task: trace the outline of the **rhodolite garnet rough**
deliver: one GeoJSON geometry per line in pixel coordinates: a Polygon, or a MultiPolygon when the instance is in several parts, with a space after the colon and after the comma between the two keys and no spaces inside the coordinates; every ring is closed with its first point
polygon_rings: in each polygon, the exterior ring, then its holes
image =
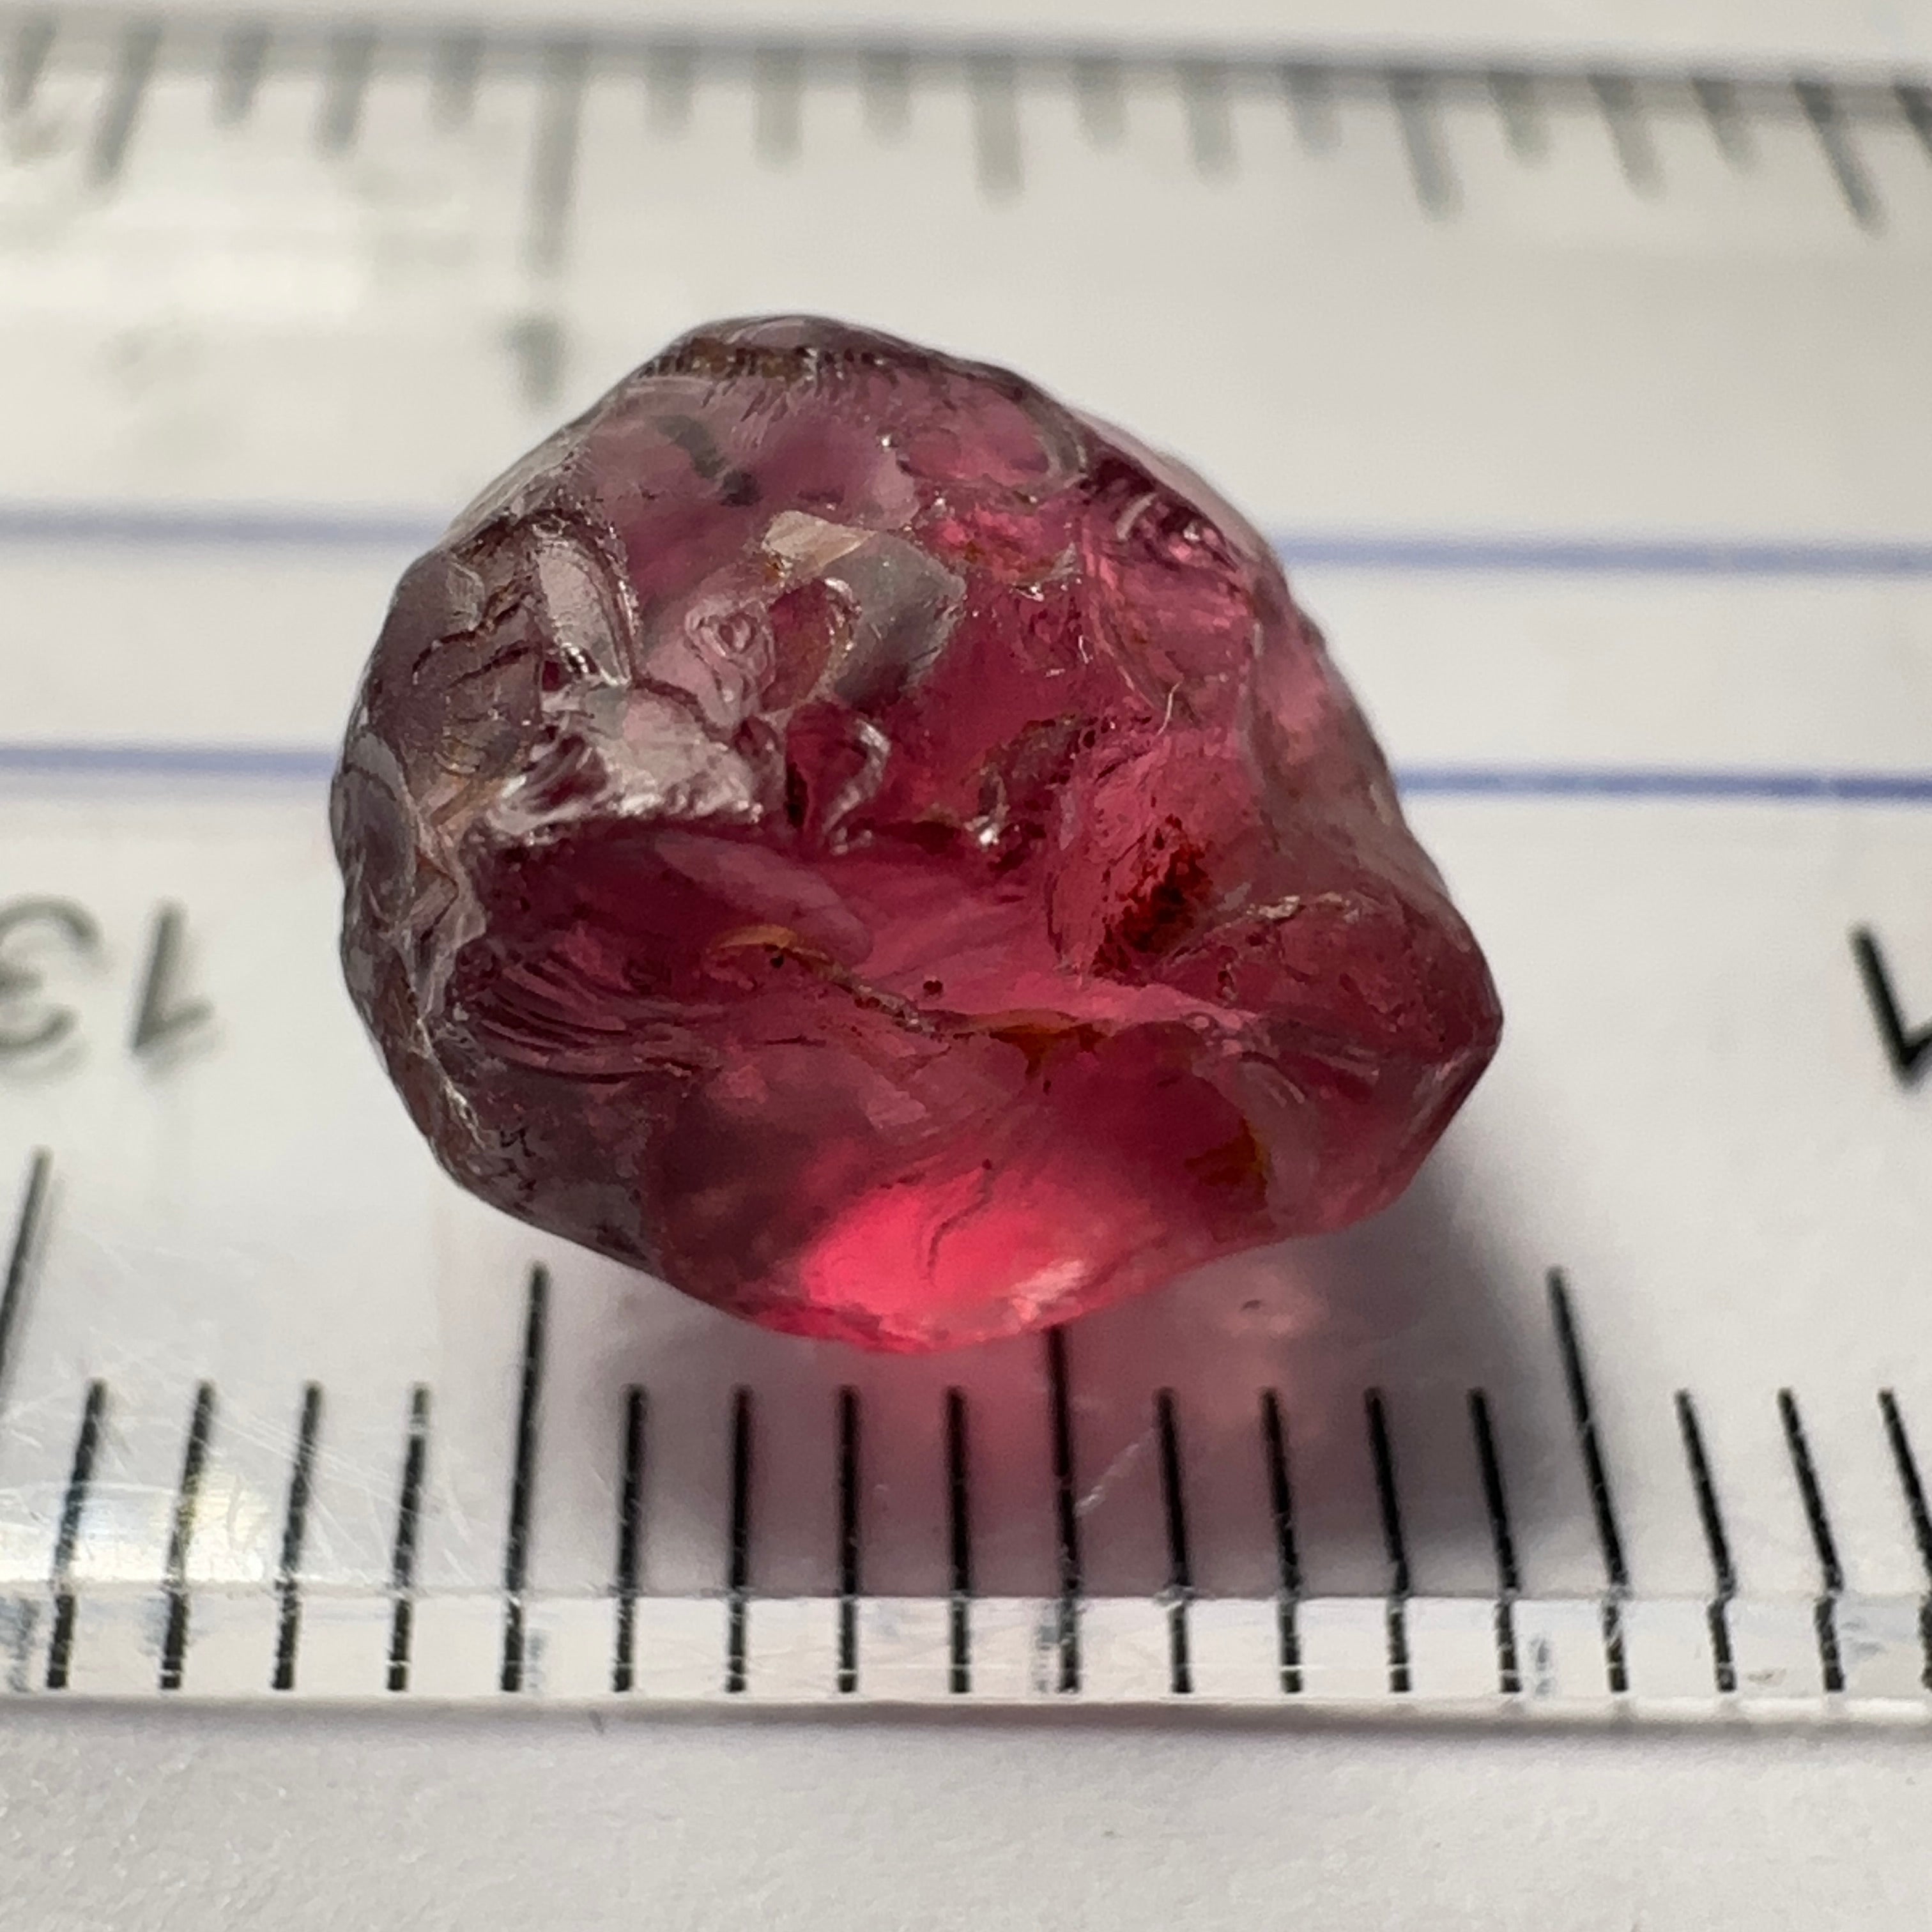
{"type": "Polygon", "coordinates": [[[411,1114],[451,1174],[495,1206],[766,1326],[894,1350],[932,1349],[1023,1331],[1148,1288],[1218,1255],[1366,1216],[1402,1190],[1494,1052],[1501,1012],[1482,955],[1402,818],[1385,760],[1265,543],[1196,476],[1010,374],[836,322],[794,316],[707,326],[675,342],[492,485],[403,578],[364,678],[332,795],[348,986],[411,1114]]]}

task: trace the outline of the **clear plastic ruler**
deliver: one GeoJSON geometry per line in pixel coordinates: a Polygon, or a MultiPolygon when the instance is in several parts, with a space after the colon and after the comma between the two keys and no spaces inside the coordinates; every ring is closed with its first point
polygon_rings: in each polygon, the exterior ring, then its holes
{"type": "Polygon", "coordinates": [[[0,15],[0,1159],[14,1190],[0,1325],[0,1680],[23,1696],[1204,1703],[1924,1714],[1932,1654],[1932,1094],[1915,1083],[1932,1058],[1932,97],[1923,74],[1479,71],[1216,50],[335,29],[38,11],[0,15]],[[932,1360],[881,1360],[759,1334],[488,1213],[441,1180],[386,1090],[338,985],[322,789],[354,676],[399,566],[477,484],[668,336],[711,314],[828,309],[1009,362],[1192,458],[1272,530],[1402,767],[1415,819],[1492,955],[1510,1016],[1502,1058],[1409,1196],[1353,1234],[1256,1256],[1046,1338],[932,1360]]]}

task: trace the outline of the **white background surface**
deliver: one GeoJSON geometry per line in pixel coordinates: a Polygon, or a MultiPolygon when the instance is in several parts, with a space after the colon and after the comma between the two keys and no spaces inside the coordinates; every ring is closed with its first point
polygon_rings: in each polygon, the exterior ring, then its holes
{"type": "MultiPolygon", "coordinates": [[[[10,1708],[0,1725],[0,1892],[11,1924],[67,1928],[682,1927],[1166,1926],[1702,1928],[1919,1924],[1932,1873],[1923,1736],[1771,1729],[1733,1733],[1328,1727],[1238,1723],[606,1720],[518,1713],[494,1717],[154,1714],[10,1708]]],[[[1932,8],[1787,3],[1777,7],[1469,5],[1423,27],[1430,43],[1883,58],[1932,52],[1932,8]]],[[[1138,32],[1356,42],[1418,33],[1413,5],[1113,8],[1084,0],[1040,22],[1036,9],[993,1],[922,16],[985,30],[1012,23],[1072,33],[1120,20],[1138,32]]],[[[751,22],[808,17],[769,0],[712,13],[751,22]]],[[[1766,711],[1764,743],[1796,716],[1814,723],[1824,701],[1766,711]]],[[[813,8],[847,25],[880,18],[878,8],[813,8]]],[[[608,6],[581,15],[644,18],[647,10],[608,6]]]]}
{"type": "Polygon", "coordinates": [[[389,1928],[631,1932],[641,1928],[1133,1932],[1167,1926],[1387,1932],[1675,1932],[1675,1928],[1869,1928],[1922,1925],[1928,1882],[1928,1766],[1920,1736],[1632,1736],[1583,1734],[1336,1733],[1258,1726],[724,1723],[694,1726],[526,1718],[318,1726],[268,1718],[159,1722],[18,1710],[8,1713],[9,1923],[43,1932],[197,1932],[210,1926],[363,1932],[389,1928]]]}

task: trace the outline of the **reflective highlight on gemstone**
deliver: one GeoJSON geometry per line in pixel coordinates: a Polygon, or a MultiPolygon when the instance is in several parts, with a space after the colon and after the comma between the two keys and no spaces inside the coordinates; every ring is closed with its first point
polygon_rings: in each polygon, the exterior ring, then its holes
{"type": "Polygon", "coordinates": [[[1008,374],[826,320],[779,316],[702,327],[673,344],[495,483],[404,577],[362,682],[332,796],[348,987],[412,1117],[451,1174],[493,1204],[767,1326],[892,1349],[932,1349],[1019,1332],[1152,1287],[1214,1256],[1372,1214],[1402,1189],[1493,1053],[1501,1012],[1481,953],[1403,821],[1383,757],[1264,542],[1197,477],[1008,374]]]}

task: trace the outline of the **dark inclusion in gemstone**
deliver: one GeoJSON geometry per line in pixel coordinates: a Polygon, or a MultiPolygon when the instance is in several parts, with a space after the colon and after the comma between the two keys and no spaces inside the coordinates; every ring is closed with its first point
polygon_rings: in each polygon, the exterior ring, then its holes
{"type": "Polygon", "coordinates": [[[1501,1012],[1481,953],[1403,821],[1384,760],[1266,544],[1197,477],[1008,374],[826,320],[782,316],[706,326],[675,342],[492,486],[404,576],[364,676],[332,795],[348,986],[411,1114],[448,1172],[486,1202],[767,1326],[893,1349],[930,1349],[1016,1333],[1144,1290],[1217,1255],[1366,1216],[1402,1190],[1492,1054],[1501,1012]]]}

